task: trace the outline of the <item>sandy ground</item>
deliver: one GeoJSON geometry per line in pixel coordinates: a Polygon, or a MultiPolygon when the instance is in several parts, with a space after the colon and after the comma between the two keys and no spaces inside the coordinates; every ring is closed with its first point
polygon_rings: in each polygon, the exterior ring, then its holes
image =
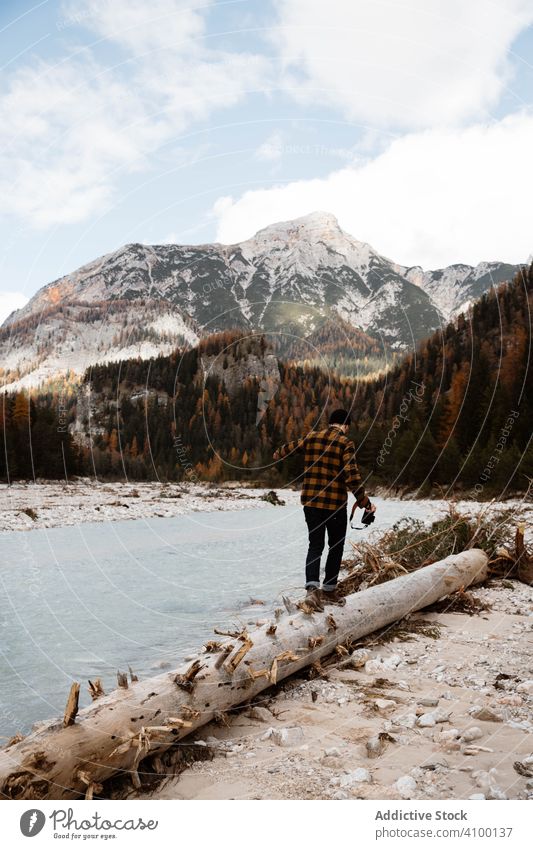
{"type": "MultiPolygon", "coordinates": [[[[72,483],[56,482],[17,482],[10,486],[0,483],[0,531],[15,531],[80,524],[84,522],[111,521],[157,517],[172,517],[197,511],[237,510],[265,506],[264,495],[269,492],[268,488],[249,488],[233,485],[133,483],[98,483],[90,479],[83,479],[72,483]]],[[[299,492],[291,490],[276,490],[278,497],[287,504],[299,504],[299,492]]]]}
{"type": "Polygon", "coordinates": [[[475,589],[474,595],[493,605],[491,611],[479,615],[422,613],[414,615],[442,626],[440,638],[417,635],[413,639],[371,644],[354,655],[360,668],[329,667],[326,679],[294,680],[281,686],[277,695],[232,718],[228,728],[210,724],[197,739],[197,745],[209,745],[215,755],[213,761],[198,761],[159,789],[155,797],[166,799],[470,799],[533,799],[533,588],[516,581],[499,582],[475,589]],[[367,742],[373,738],[377,747],[376,757],[369,757],[367,742]]]}

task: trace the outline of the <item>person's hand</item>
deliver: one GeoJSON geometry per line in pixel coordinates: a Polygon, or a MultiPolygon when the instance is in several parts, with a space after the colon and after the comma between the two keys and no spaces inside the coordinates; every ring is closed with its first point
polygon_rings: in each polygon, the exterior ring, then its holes
{"type": "Polygon", "coordinates": [[[375,506],[371,504],[363,510],[363,515],[361,519],[362,524],[367,527],[375,521],[375,517],[374,515],[376,510],[375,506]]]}
{"type": "Polygon", "coordinates": [[[280,456],[278,451],[276,449],[273,454],[273,460],[276,461],[280,459],[280,456]]]}

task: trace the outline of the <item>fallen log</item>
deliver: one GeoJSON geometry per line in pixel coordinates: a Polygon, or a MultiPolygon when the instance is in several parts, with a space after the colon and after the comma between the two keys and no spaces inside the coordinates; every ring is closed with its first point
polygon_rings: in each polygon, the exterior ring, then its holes
{"type": "Polygon", "coordinates": [[[251,631],[232,632],[233,641],[230,645],[208,643],[208,649],[191,665],[142,681],[132,681],[129,686],[99,697],[88,707],[78,712],[72,724],[64,725],[62,718],[42,725],[25,738],[0,751],[0,796],[12,799],[62,799],[92,796],[101,790],[102,783],[117,773],[129,772],[134,787],[140,786],[138,770],[143,758],[163,752],[190,733],[226,711],[252,699],[265,689],[306,667],[318,668],[321,659],[343,646],[392,623],[443,598],[457,590],[487,578],[487,556],[480,549],[472,549],[347,597],[345,606],[309,614],[299,611],[281,614],[274,633],[268,624],[251,631]]]}

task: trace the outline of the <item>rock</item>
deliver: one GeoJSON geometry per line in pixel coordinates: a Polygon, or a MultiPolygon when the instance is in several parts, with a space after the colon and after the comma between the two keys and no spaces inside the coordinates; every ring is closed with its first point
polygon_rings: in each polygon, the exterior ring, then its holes
{"type": "Polygon", "coordinates": [[[334,794],[332,794],[331,798],[335,800],[345,800],[349,799],[349,795],[346,791],[338,789],[334,794]]]}
{"type": "Polygon", "coordinates": [[[493,753],[494,751],[492,748],[482,747],[481,746],[463,745],[461,749],[463,755],[468,756],[476,756],[482,752],[493,753]]]}
{"type": "Polygon", "coordinates": [[[383,752],[385,748],[385,741],[378,736],[367,739],[366,746],[367,757],[372,759],[380,756],[383,752]]]}
{"type": "Polygon", "coordinates": [[[507,796],[505,792],[499,786],[495,784],[489,785],[488,798],[494,800],[507,800],[507,796]]]}
{"type": "Polygon", "coordinates": [[[470,801],[471,800],[486,800],[485,794],[481,793],[474,793],[468,797],[470,801]]]}
{"type": "Polygon", "coordinates": [[[395,786],[400,795],[405,799],[411,799],[417,790],[417,783],[413,777],[409,775],[404,775],[397,779],[395,786]]]}
{"type": "Polygon", "coordinates": [[[416,724],[420,727],[426,728],[427,727],[433,727],[437,724],[434,715],[431,713],[424,713],[417,719],[416,724]]]}
{"type": "Polygon", "coordinates": [[[432,698],[428,697],[426,698],[422,698],[418,700],[418,702],[421,706],[428,707],[435,707],[439,704],[439,699],[437,698],[432,698]]]}
{"type": "Polygon", "coordinates": [[[420,727],[433,727],[435,724],[449,722],[449,712],[444,711],[437,708],[437,709],[431,712],[425,713],[420,716],[417,721],[417,725],[420,727]]]}
{"type": "Polygon", "coordinates": [[[453,740],[460,738],[461,732],[456,728],[449,728],[451,729],[442,730],[438,732],[438,742],[453,740]]]}
{"type": "Polygon", "coordinates": [[[400,655],[394,654],[386,658],[376,658],[366,661],[365,666],[365,672],[372,674],[378,674],[383,675],[384,672],[394,670],[401,663],[402,659],[400,655]]]}
{"type": "Polygon", "coordinates": [[[365,672],[369,674],[383,673],[384,669],[382,661],[380,658],[370,659],[371,660],[366,661],[365,666],[365,672]]]}
{"type": "Polygon", "coordinates": [[[470,712],[470,714],[472,717],[481,721],[498,722],[503,722],[503,717],[498,713],[489,707],[485,706],[473,708],[470,712]]]}
{"type": "Polygon", "coordinates": [[[472,773],[472,779],[476,782],[477,786],[484,790],[489,787],[490,781],[490,777],[488,772],[484,770],[479,770],[472,773]]]}
{"type": "Polygon", "coordinates": [[[356,768],[356,769],[344,775],[340,776],[340,787],[350,787],[356,784],[365,782],[368,783],[372,781],[370,772],[364,768],[356,768]]]}
{"type": "Polygon", "coordinates": [[[326,757],[337,758],[341,757],[341,753],[339,749],[335,747],[333,747],[325,750],[324,749],[324,754],[326,757]]]}
{"type": "Polygon", "coordinates": [[[349,658],[342,662],[343,663],[338,665],[344,668],[350,667],[353,668],[359,668],[365,665],[367,661],[372,657],[369,651],[364,649],[358,649],[353,652],[349,658]]]}
{"type": "Polygon", "coordinates": [[[533,694],[533,679],[529,679],[519,684],[516,688],[516,691],[519,693],[533,694]]]}
{"type": "Polygon", "coordinates": [[[271,727],[270,727],[261,735],[260,739],[262,740],[266,740],[271,738],[274,733],[275,728],[271,727]]]}
{"type": "Polygon", "coordinates": [[[247,712],[247,716],[253,719],[263,722],[272,722],[272,716],[271,712],[267,709],[261,706],[254,706],[247,712]]]}
{"type": "Polygon", "coordinates": [[[397,707],[397,703],[393,700],[389,699],[378,698],[374,700],[374,705],[380,710],[389,710],[397,707]]]}
{"type": "Polygon", "coordinates": [[[425,761],[420,764],[421,769],[428,771],[443,771],[449,769],[449,765],[447,760],[444,757],[437,754],[438,755],[430,755],[425,761]]]}
{"type": "Polygon", "coordinates": [[[484,736],[483,732],[478,726],[474,726],[467,729],[462,733],[461,738],[462,741],[468,743],[472,742],[484,736]]]}
{"type": "Polygon", "coordinates": [[[273,729],[271,736],[276,745],[283,747],[289,747],[301,745],[304,741],[304,734],[303,729],[299,726],[295,726],[293,727],[287,727],[279,729],[273,729]]]}

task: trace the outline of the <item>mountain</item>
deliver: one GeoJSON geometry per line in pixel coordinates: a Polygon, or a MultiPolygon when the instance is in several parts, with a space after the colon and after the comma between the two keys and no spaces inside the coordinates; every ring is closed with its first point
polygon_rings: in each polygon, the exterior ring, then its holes
{"type": "Polygon", "coordinates": [[[333,214],[317,212],[295,220],[268,226],[246,241],[233,245],[127,245],[41,288],[25,307],[11,314],[0,331],[1,375],[6,386],[34,385],[67,370],[80,375],[90,364],[169,353],[175,346],[191,345],[210,333],[236,328],[251,332],[264,331],[275,341],[280,354],[297,344],[301,359],[317,359],[317,349],[308,339],[330,323],[349,328],[354,337],[354,350],[378,343],[383,358],[389,351],[412,349],[416,343],[450,319],[465,303],[488,289],[495,282],[511,278],[517,267],[495,262],[473,267],[458,264],[435,272],[401,266],[377,253],[371,246],[343,232],[333,214]]]}
{"type": "Polygon", "coordinates": [[[198,345],[149,360],[137,359],[93,366],[77,385],[61,383],[30,400],[24,391],[1,396],[0,435],[0,480],[79,474],[127,480],[252,479],[274,486],[295,481],[301,471],[301,456],[295,455],[282,463],[272,463],[272,449],[320,425],[335,407],[353,410],[351,433],[370,494],[381,484],[389,489],[399,485],[429,493],[433,486],[463,489],[464,497],[476,499],[527,491],[533,478],[533,446],[530,434],[533,417],[533,359],[530,355],[532,339],[529,317],[533,308],[533,265],[516,276],[512,283],[492,289],[476,302],[467,320],[463,314],[420,344],[416,353],[408,352],[386,375],[362,381],[341,376],[315,364],[300,365],[277,358],[267,338],[244,331],[226,331],[203,338],[198,345]]]}

